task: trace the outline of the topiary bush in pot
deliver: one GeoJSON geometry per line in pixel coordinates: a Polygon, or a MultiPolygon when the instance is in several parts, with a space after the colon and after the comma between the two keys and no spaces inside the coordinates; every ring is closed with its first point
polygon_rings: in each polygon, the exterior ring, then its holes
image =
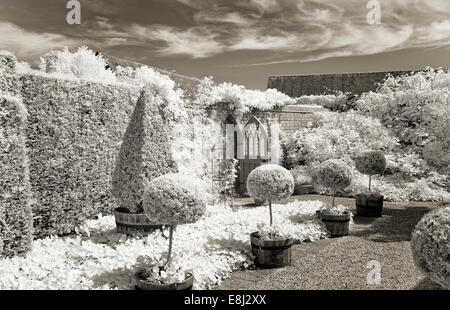
{"type": "Polygon", "coordinates": [[[124,136],[112,180],[112,193],[120,207],[115,212],[117,227],[118,231],[125,233],[133,233],[137,231],[152,231],[161,224],[155,219],[149,218],[144,215],[143,204],[144,184],[149,181],[164,174],[176,172],[176,165],[172,157],[170,145],[170,123],[165,115],[165,111],[168,101],[148,88],[144,88],[137,103],[124,136]]]}
{"type": "Polygon", "coordinates": [[[312,183],[313,181],[311,176],[300,166],[296,166],[295,168],[291,170],[291,173],[294,179],[294,194],[297,195],[306,195],[311,193],[312,189],[312,183]]]}
{"type": "Polygon", "coordinates": [[[368,192],[362,193],[357,195],[355,201],[356,201],[357,213],[358,216],[371,216],[378,217],[382,216],[382,211],[384,196],[378,193],[371,192],[371,187],[372,175],[381,174],[386,170],[386,160],[384,154],[378,151],[369,151],[361,154],[355,158],[355,166],[358,171],[369,176],[369,181],[368,192]]]}
{"type": "Polygon", "coordinates": [[[172,254],[173,234],[177,225],[184,224],[193,223],[200,219],[206,209],[206,204],[202,190],[192,178],[178,173],[162,175],[146,184],[144,194],[143,207],[147,216],[169,227],[169,241],[167,258],[162,266],[151,266],[138,272],[138,286],[142,289],[184,289],[192,287],[194,277],[193,272],[185,271],[177,261],[172,262],[172,254]]]}
{"type": "Polygon", "coordinates": [[[411,246],[415,263],[419,269],[423,272],[434,282],[440,285],[445,289],[450,290],[450,241],[450,205],[431,212],[425,215],[416,226],[412,234],[411,242],[411,246]]]}
{"type": "Polygon", "coordinates": [[[255,256],[255,263],[260,266],[271,267],[279,267],[289,265],[291,260],[291,247],[293,243],[293,239],[289,237],[279,235],[276,230],[272,229],[273,220],[272,207],[272,202],[286,198],[292,195],[294,187],[294,181],[290,172],[284,168],[280,166],[272,164],[267,164],[252,170],[248,176],[246,185],[249,194],[252,198],[264,201],[268,201],[269,205],[270,225],[269,229],[252,233],[250,237],[251,239],[252,251],[255,256]]]}
{"type": "Polygon", "coordinates": [[[346,208],[340,205],[335,206],[335,197],[338,190],[343,190],[351,184],[352,178],[350,168],[343,161],[335,159],[331,159],[322,163],[318,169],[317,174],[317,181],[323,186],[332,190],[333,196],[331,206],[326,206],[319,211],[319,215],[322,220],[333,237],[349,235],[351,214],[346,208]]]}

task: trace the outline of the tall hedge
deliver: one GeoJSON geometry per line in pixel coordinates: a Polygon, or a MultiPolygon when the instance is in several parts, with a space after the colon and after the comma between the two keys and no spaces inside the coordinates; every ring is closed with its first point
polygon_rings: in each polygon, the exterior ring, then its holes
{"type": "Polygon", "coordinates": [[[155,93],[150,89],[144,88],[137,103],[125,134],[123,140],[115,171],[113,177],[113,193],[121,207],[125,208],[134,213],[143,213],[143,197],[144,187],[147,182],[157,177],[177,170],[171,153],[170,142],[170,135],[171,127],[164,110],[168,104],[167,100],[155,93]]]}
{"type": "Polygon", "coordinates": [[[21,76],[23,99],[29,113],[28,125],[26,132],[30,161],[30,175],[32,190],[37,202],[34,209],[36,237],[40,237],[53,234],[63,235],[72,232],[76,226],[100,213],[106,214],[111,212],[115,205],[111,192],[111,180],[122,139],[139,95],[138,88],[114,85],[105,85],[88,82],[62,80],[30,75],[21,76]]]}
{"type": "Polygon", "coordinates": [[[11,53],[0,49],[0,91],[9,93],[14,95],[18,95],[19,91],[19,82],[18,78],[16,74],[16,65],[17,61],[16,57],[11,53]]]}
{"type": "Polygon", "coordinates": [[[0,255],[8,257],[25,254],[31,247],[33,236],[33,217],[31,204],[32,200],[29,178],[29,163],[26,149],[25,136],[25,130],[27,119],[27,112],[20,99],[4,93],[0,90],[0,255]]]}

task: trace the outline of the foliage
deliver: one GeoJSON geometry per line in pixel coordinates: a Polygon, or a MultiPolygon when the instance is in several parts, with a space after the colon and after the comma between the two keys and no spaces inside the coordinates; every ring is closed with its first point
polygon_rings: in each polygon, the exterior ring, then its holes
{"type": "Polygon", "coordinates": [[[416,152],[423,155],[429,164],[443,172],[449,173],[450,157],[446,151],[450,145],[450,125],[449,121],[450,97],[450,72],[446,70],[436,70],[428,68],[427,70],[395,78],[391,76],[386,80],[377,92],[370,92],[362,95],[357,102],[357,109],[366,115],[369,115],[378,119],[398,137],[403,145],[412,149],[416,152]]]}
{"type": "Polygon", "coordinates": [[[450,232],[450,207],[446,207],[430,212],[424,216],[417,225],[412,235],[411,242],[411,246],[413,253],[414,260],[418,268],[422,270],[433,281],[441,285],[446,289],[450,289],[450,264],[449,260],[450,246],[449,240],[450,232]]]}
{"type": "Polygon", "coordinates": [[[314,180],[315,190],[321,194],[332,194],[332,192],[319,187],[316,180],[317,170],[321,163],[329,159],[341,159],[350,167],[353,178],[352,184],[340,194],[352,197],[367,188],[367,179],[356,170],[354,160],[362,152],[373,150],[379,150],[385,154],[386,160],[386,168],[383,180],[372,180],[372,190],[383,192],[386,200],[393,201],[407,201],[411,200],[428,201],[437,201],[449,199],[450,195],[445,189],[448,183],[448,177],[435,172],[421,157],[418,153],[406,150],[400,146],[396,137],[377,120],[354,111],[344,113],[324,113],[318,127],[300,130],[284,141],[283,146],[285,150],[285,162],[292,166],[301,165],[307,166],[314,180]]]}
{"type": "Polygon", "coordinates": [[[251,171],[247,179],[247,189],[249,194],[252,198],[259,199],[263,201],[275,201],[289,197],[293,193],[294,185],[294,181],[290,172],[284,168],[280,166],[272,164],[265,164],[251,171]]]}
{"type": "Polygon", "coordinates": [[[5,94],[0,90],[0,201],[0,255],[11,257],[15,255],[23,255],[30,250],[33,238],[33,228],[32,199],[29,176],[29,161],[26,148],[25,129],[27,125],[27,111],[21,99],[17,97],[5,94]]]}
{"type": "Polygon", "coordinates": [[[330,159],[322,163],[318,169],[317,175],[319,183],[326,187],[330,188],[334,191],[341,189],[344,189],[350,185],[352,178],[351,172],[349,167],[343,161],[334,159],[330,159]]]}
{"type": "Polygon", "coordinates": [[[101,213],[111,213],[115,205],[111,191],[112,174],[123,136],[125,132],[139,94],[136,88],[113,85],[97,84],[83,81],[61,80],[33,75],[21,76],[23,101],[28,111],[28,125],[26,130],[27,144],[30,161],[30,178],[33,194],[36,202],[33,206],[35,233],[37,237],[59,234],[68,234],[80,223],[101,213]]]}
{"type": "Polygon", "coordinates": [[[355,109],[356,105],[356,96],[346,93],[338,92],[334,95],[316,95],[304,96],[296,98],[296,105],[316,105],[324,107],[331,111],[340,112],[346,112],[350,110],[355,109]]]}
{"type": "Polygon", "coordinates": [[[295,168],[290,171],[294,179],[294,184],[295,186],[300,185],[308,185],[312,183],[312,178],[305,170],[302,166],[296,166],[295,168]]]}
{"type": "Polygon", "coordinates": [[[103,83],[116,83],[116,76],[110,69],[106,69],[107,64],[101,55],[96,56],[95,52],[85,46],[81,46],[76,52],[72,53],[66,48],[60,51],[52,51],[41,58],[40,70],[54,77],[63,78],[74,78],[86,80],[103,83]]]}
{"type": "MultiPolygon", "coordinates": [[[[124,290],[134,289],[136,282],[134,275],[139,268],[156,264],[167,248],[167,241],[162,232],[156,231],[147,236],[133,237],[117,233],[114,216],[99,216],[98,219],[88,221],[79,227],[77,235],[63,238],[55,237],[33,240],[33,250],[26,256],[0,260],[0,289],[17,289],[34,290],[39,289],[62,290],[119,289],[124,290]]],[[[193,270],[195,276],[194,289],[210,289],[221,283],[223,279],[228,278],[231,272],[253,266],[251,249],[248,244],[249,234],[256,231],[267,211],[264,207],[235,210],[218,205],[208,206],[205,216],[196,223],[181,225],[177,227],[177,236],[174,240],[175,253],[178,260],[174,260],[175,266],[179,261],[183,270],[193,270]]],[[[275,218],[282,228],[281,233],[288,234],[298,242],[313,241],[326,237],[327,231],[314,214],[323,203],[317,201],[297,201],[284,205],[273,205],[276,211],[275,218]]]]}
{"type": "Polygon", "coordinates": [[[133,213],[143,213],[143,197],[145,184],[155,178],[168,173],[176,171],[176,165],[172,158],[169,138],[170,130],[169,123],[165,109],[168,103],[166,98],[154,94],[152,90],[145,88],[142,92],[140,97],[136,105],[127,129],[125,133],[117,161],[112,180],[113,194],[122,208],[126,208],[133,213]]]}
{"type": "Polygon", "coordinates": [[[229,109],[237,112],[246,113],[254,109],[265,111],[286,105],[295,103],[295,101],[288,96],[274,89],[269,89],[265,91],[255,90],[248,90],[243,86],[225,82],[218,85],[215,85],[211,77],[206,77],[200,82],[194,103],[198,106],[204,107],[208,107],[220,104],[226,109],[229,109]]]}
{"type": "Polygon", "coordinates": [[[383,153],[378,151],[368,151],[370,152],[365,152],[361,154],[355,158],[355,166],[357,170],[361,173],[368,175],[382,174],[386,168],[386,161],[385,157],[383,153]]]}
{"type": "Polygon", "coordinates": [[[175,226],[173,225],[192,223],[198,220],[204,214],[206,202],[202,198],[201,194],[202,190],[191,177],[188,177],[181,174],[167,174],[156,178],[146,184],[144,189],[143,204],[144,210],[147,216],[156,222],[161,224],[175,226]]]}
{"type": "Polygon", "coordinates": [[[0,90],[4,93],[8,93],[12,95],[19,95],[19,88],[20,84],[16,74],[17,68],[16,66],[17,62],[15,55],[9,52],[4,50],[0,50],[0,90]]]}
{"type": "Polygon", "coordinates": [[[334,207],[331,207],[327,205],[324,205],[320,210],[321,214],[328,215],[343,215],[349,213],[348,207],[342,205],[338,205],[334,207]]]}
{"type": "Polygon", "coordinates": [[[238,177],[237,173],[237,169],[239,161],[236,159],[231,159],[229,160],[223,160],[220,162],[218,179],[220,180],[220,184],[218,190],[219,194],[224,195],[228,197],[232,197],[235,195],[236,183],[236,178],[238,177]]]}

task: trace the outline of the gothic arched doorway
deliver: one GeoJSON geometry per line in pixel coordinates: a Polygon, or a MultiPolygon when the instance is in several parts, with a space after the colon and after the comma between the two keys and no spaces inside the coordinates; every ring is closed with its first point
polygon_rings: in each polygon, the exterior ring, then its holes
{"type": "Polygon", "coordinates": [[[252,116],[244,128],[241,135],[243,149],[243,153],[239,160],[239,193],[247,193],[246,184],[248,176],[251,171],[259,166],[268,159],[268,135],[262,123],[257,118],[252,116]]]}

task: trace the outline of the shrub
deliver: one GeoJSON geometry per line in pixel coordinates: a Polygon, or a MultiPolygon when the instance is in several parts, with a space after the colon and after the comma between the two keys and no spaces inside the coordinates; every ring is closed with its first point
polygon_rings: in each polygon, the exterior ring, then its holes
{"type": "Polygon", "coordinates": [[[421,155],[424,151],[424,157],[432,167],[443,173],[448,173],[450,164],[450,157],[446,151],[450,145],[449,124],[450,94],[450,71],[429,69],[424,71],[414,73],[396,78],[392,77],[387,78],[378,91],[364,94],[357,100],[357,107],[360,112],[378,119],[398,137],[403,146],[410,148],[421,155]]]}
{"type": "Polygon", "coordinates": [[[20,98],[14,97],[4,94],[0,90],[0,205],[0,241],[1,243],[0,254],[7,257],[11,257],[18,254],[23,255],[30,249],[33,238],[33,217],[31,205],[32,199],[29,178],[29,162],[26,147],[25,129],[27,125],[27,111],[20,98]]]}
{"type": "Polygon", "coordinates": [[[26,132],[30,163],[30,177],[33,194],[37,202],[33,206],[35,233],[37,237],[68,234],[87,219],[95,217],[100,213],[110,214],[115,207],[111,189],[112,175],[122,139],[140,93],[136,88],[114,85],[105,85],[82,81],[63,80],[31,75],[21,76],[23,99],[29,113],[26,132]]]}
{"type": "Polygon", "coordinates": [[[361,154],[355,158],[355,167],[359,172],[364,174],[369,175],[369,191],[371,191],[371,176],[377,174],[381,174],[385,171],[386,167],[386,161],[385,157],[383,153],[378,151],[368,151],[370,152],[365,152],[361,154]]]}
{"type": "Polygon", "coordinates": [[[414,260],[418,268],[428,275],[431,280],[441,285],[446,289],[450,289],[450,264],[449,260],[450,246],[449,240],[450,232],[450,207],[446,207],[431,212],[427,214],[420,220],[412,234],[411,244],[414,260]]]}
{"type": "Polygon", "coordinates": [[[303,96],[295,99],[296,101],[296,105],[317,105],[325,107],[331,111],[342,112],[346,112],[356,108],[356,96],[346,93],[339,92],[334,95],[317,95],[303,96]]]}
{"type": "Polygon", "coordinates": [[[335,199],[336,191],[340,189],[344,189],[351,184],[352,176],[349,167],[343,161],[339,160],[332,159],[326,161],[321,164],[318,170],[317,174],[319,183],[326,187],[332,189],[333,194],[332,209],[335,205],[335,199]]]}
{"type": "Polygon", "coordinates": [[[312,177],[304,171],[306,170],[300,166],[298,166],[291,170],[291,173],[293,177],[295,186],[300,185],[304,185],[311,184],[312,182],[312,177]]]}
{"type": "Polygon", "coordinates": [[[109,69],[107,69],[107,64],[101,55],[96,55],[96,53],[88,48],[84,46],[79,48],[76,52],[72,53],[66,48],[60,51],[53,51],[45,55],[41,60],[40,67],[41,71],[55,77],[70,78],[74,78],[110,84],[116,82],[116,75],[109,69]]]}
{"type": "Polygon", "coordinates": [[[156,222],[170,226],[169,245],[169,249],[166,266],[170,264],[171,258],[173,232],[175,225],[193,223],[200,219],[205,212],[206,208],[206,203],[202,198],[202,191],[201,187],[196,186],[195,180],[178,173],[164,175],[156,178],[145,185],[143,205],[146,215],[156,222]]]}
{"type": "Polygon", "coordinates": [[[19,89],[19,83],[18,79],[16,75],[16,70],[17,60],[14,54],[4,50],[0,50],[0,91],[14,95],[18,95],[19,89]]]}
{"type": "Polygon", "coordinates": [[[151,89],[145,88],[142,92],[135,108],[127,129],[124,136],[113,177],[112,183],[114,196],[117,200],[121,207],[126,208],[133,213],[143,213],[143,202],[144,184],[149,181],[164,174],[177,171],[172,156],[170,146],[170,138],[169,134],[171,129],[166,118],[164,110],[168,103],[166,99],[153,93],[151,89]]]}
{"type": "Polygon", "coordinates": [[[265,110],[269,110],[289,104],[295,104],[295,100],[275,89],[267,89],[266,91],[254,90],[248,90],[243,86],[225,82],[215,86],[212,78],[208,77],[201,81],[198,87],[196,97],[195,104],[203,107],[207,107],[219,104],[225,105],[225,108],[238,112],[245,113],[251,111],[252,109],[265,110]]]}
{"type": "Polygon", "coordinates": [[[293,194],[294,186],[294,181],[290,172],[284,168],[280,166],[272,164],[266,164],[268,165],[263,165],[251,171],[247,179],[247,189],[250,196],[255,199],[259,199],[263,201],[269,201],[270,221],[270,225],[272,225],[272,201],[274,201],[286,198],[293,194]]]}

